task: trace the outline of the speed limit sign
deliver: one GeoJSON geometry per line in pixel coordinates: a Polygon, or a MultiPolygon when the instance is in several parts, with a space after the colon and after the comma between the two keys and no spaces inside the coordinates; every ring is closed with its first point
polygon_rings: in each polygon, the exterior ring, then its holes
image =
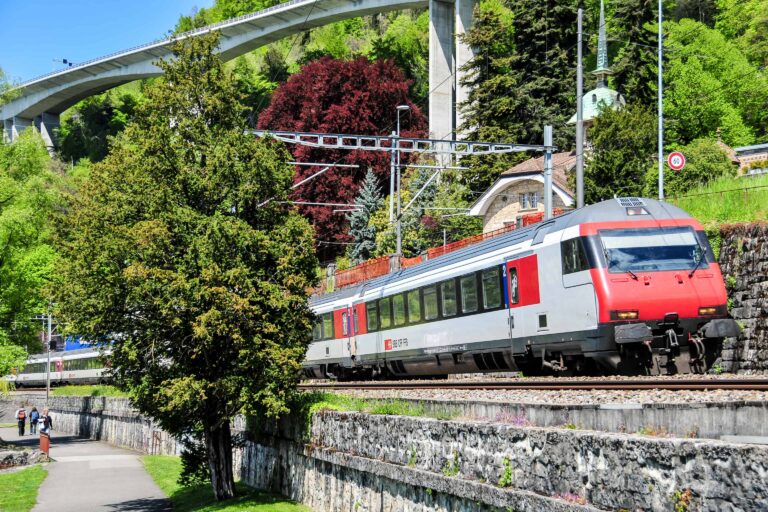
{"type": "Polygon", "coordinates": [[[685,166],[686,162],[684,155],[680,152],[673,152],[668,155],[667,162],[670,168],[676,171],[681,170],[685,166]]]}

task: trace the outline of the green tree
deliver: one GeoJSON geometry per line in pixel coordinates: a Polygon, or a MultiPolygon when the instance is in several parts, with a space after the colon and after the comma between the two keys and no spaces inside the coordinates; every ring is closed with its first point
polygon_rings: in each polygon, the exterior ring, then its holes
{"type": "Polygon", "coordinates": [[[630,103],[620,110],[606,109],[601,112],[589,132],[589,139],[593,149],[588,155],[584,176],[585,204],[591,204],[617,195],[626,196],[641,196],[643,192],[646,172],[653,161],[656,141],[656,118],[648,108],[636,103],[630,103]]]}
{"type": "MultiPolygon", "coordinates": [[[[61,225],[62,285],[56,288],[60,312],[78,333],[95,338],[114,337],[113,375],[118,385],[128,388],[137,408],[187,444],[187,462],[205,461],[217,500],[234,496],[230,426],[234,414],[259,412],[273,417],[285,412],[298,379],[313,316],[308,307],[306,290],[314,284],[316,263],[311,226],[285,204],[292,181],[292,168],[286,164],[289,154],[272,141],[258,140],[248,134],[235,84],[215,54],[217,33],[177,43],[172,60],[158,62],[165,76],[147,91],[147,99],[125,131],[116,138],[106,159],[91,168],[90,175],[61,225]]],[[[201,469],[190,463],[187,472],[201,469]]]]}
{"type": "Polygon", "coordinates": [[[0,106],[6,103],[15,97],[16,93],[13,89],[13,84],[9,81],[1,67],[0,70],[0,106]]]}
{"type": "MultiPolygon", "coordinates": [[[[736,175],[737,168],[731,160],[723,147],[714,140],[704,138],[695,140],[679,149],[686,157],[686,165],[681,171],[674,171],[668,168],[665,172],[665,194],[671,196],[678,196],[683,195],[693,188],[704,185],[721,177],[732,177],[736,175]]],[[[658,171],[655,167],[651,167],[646,176],[646,193],[653,196],[657,190],[658,171]]]]}
{"type": "Polygon", "coordinates": [[[376,176],[369,168],[359,193],[354,202],[362,207],[349,215],[350,230],[349,234],[352,238],[349,254],[351,261],[355,264],[360,263],[370,258],[376,247],[376,229],[369,222],[372,215],[375,211],[382,207],[383,201],[376,176]]]}
{"type": "Polygon", "coordinates": [[[753,65],[736,45],[728,40],[719,32],[693,20],[684,19],[679,22],[666,23],[669,60],[665,70],[665,80],[668,84],[665,94],[665,112],[669,117],[669,139],[679,143],[687,143],[702,137],[713,137],[719,127],[722,132],[723,140],[730,145],[741,145],[753,143],[756,136],[759,140],[768,133],[768,113],[764,107],[768,100],[768,77],[753,65]]]}
{"type": "Polygon", "coordinates": [[[372,49],[369,56],[372,60],[393,59],[396,64],[412,82],[410,89],[410,96],[416,98],[424,98],[428,97],[429,83],[428,55],[429,47],[429,11],[418,13],[406,11],[398,14],[388,26],[383,34],[372,41],[372,49]]]}
{"type": "Polygon", "coordinates": [[[59,203],[59,176],[52,170],[50,158],[41,137],[34,128],[27,128],[13,144],[0,144],[0,351],[10,343],[35,351],[41,346],[36,334],[40,325],[32,320],[33,316],[45,310],[47,301],[43,289],[54,273],[55,250],[52,243],[49,219],[59,203]]]}

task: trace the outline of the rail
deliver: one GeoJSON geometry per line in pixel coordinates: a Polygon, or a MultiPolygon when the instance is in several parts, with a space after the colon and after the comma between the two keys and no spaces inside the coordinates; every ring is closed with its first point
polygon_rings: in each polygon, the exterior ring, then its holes
{"type": "Polygon", "coordinates": [[[500,379],[479,381],[467,380],[391,381],[355,382],[334,382],[312,383],[304,382],[299,385],[299,389],[307,391],[350,390],[364,391],[373,390],[451,389],[458,390],[644,390],[651,389],[674,390],[768,390],[768,379],[762,378],[755,379],[733,378],[716,379],[712,378],[704,379],[657,378],[653,379],[600,379],[568,380],[560,379],[536,380],[524,379],[501,381],[500,379]]]}

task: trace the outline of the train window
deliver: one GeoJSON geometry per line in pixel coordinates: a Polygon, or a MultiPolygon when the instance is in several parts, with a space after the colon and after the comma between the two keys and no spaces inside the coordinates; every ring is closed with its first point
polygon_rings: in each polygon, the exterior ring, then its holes
{"type": "Polygon", "coordinates": [[[358,311],[357,306],[353,306],[353,334],[355,334],[360,332],[359,325],[358,311]]]}
{"type": "Polygon", "coordinates": [[[510,293],[510,302],[513,304],[519,304],[519,283],[517,269],[516,267],[509,267],[510,293]]]}
{"type": "Polygon", "coordinates": [[[582,238],[578,237],[572,239],[561,242],[562,266],[563,274],[568,274],[590,269],[582,238]]]}
{"type": "Polygon", "coordinates": [[[408,313],[409,323],[417,323],[421,321],[421,304],[420,299],[419,290],[413,290],[408,292],[408,313]]]}
{"type": "Polygon", "coordinates": [[[423,288],[424,319],[429,321],[438,318],[438,309],[437,290],[435,285],[423,288]]]}
{"type": "Polygon", "coordinates": [[[483,271],[481,276],[483,293],[483,305],[484,309],[494,309],[501,306],[501,294],[499,272],[499,268],[496,268],[483,271]]]}
{"type": "Polygon", "coordinates": [[[477,311],[478,305],[477,283],[475,274],[461,277],[460,279],[461,301],[463,313],[471,313],[477,311]]]}
{"type": "Polygon", "coordinates": [[[330,339],[334,338],[333,320],[332,313],[329,312],[322,315],[323,321],[323,339],[330,339]]]}
{"type": "Polygon", "coordinates": [[[347,312],[343,312],[341,316],[342,318],[342,335],[346,337],[347,336],[349,336],[349,317],[347,312]]]}
{"type": "Polygon", "coordinates": [[[378,301],[380,321],[380,325],[381,329],[385,329],[390,328],[392,324],[391,313],[391,299],[389,296],[378,301]]]}
{"type": "Polygon", "coordinates": [[[367,332],[373,332],[378,330],[378,320],[377,303],[374,301],[366,303],[366,310],[367,332]]]}
{"type": "Polygon", "coordinates": [[[441,301],[443,317],[455,316],[457,309],[456,284],[454,280],[449,280],[440,284],[441,290],[442,301],[441,301]]]}
{"type": "Polygon", "coordinates": [[[316,319],[313,329],[313,340],[320,340],[323,338],[322,333],[322,320],[320,316],[319,315],[316,319]]]}
{"type": "Polygon", "coordinates": [[[397,326],[401,326],[406,323],[405,294],[401,293],[392,297],[392,302],[394,325],[397,326]]]}

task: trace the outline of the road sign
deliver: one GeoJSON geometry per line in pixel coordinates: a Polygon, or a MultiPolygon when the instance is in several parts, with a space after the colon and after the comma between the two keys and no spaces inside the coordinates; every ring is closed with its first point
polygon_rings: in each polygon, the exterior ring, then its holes
{"type": "Polygon", "coordinates": [[[668,155],[667,159],[667,163],[672,170],[679,171],[685,166],[686,162],[684,155],[680,152],[673,152],[668,155]]]}

